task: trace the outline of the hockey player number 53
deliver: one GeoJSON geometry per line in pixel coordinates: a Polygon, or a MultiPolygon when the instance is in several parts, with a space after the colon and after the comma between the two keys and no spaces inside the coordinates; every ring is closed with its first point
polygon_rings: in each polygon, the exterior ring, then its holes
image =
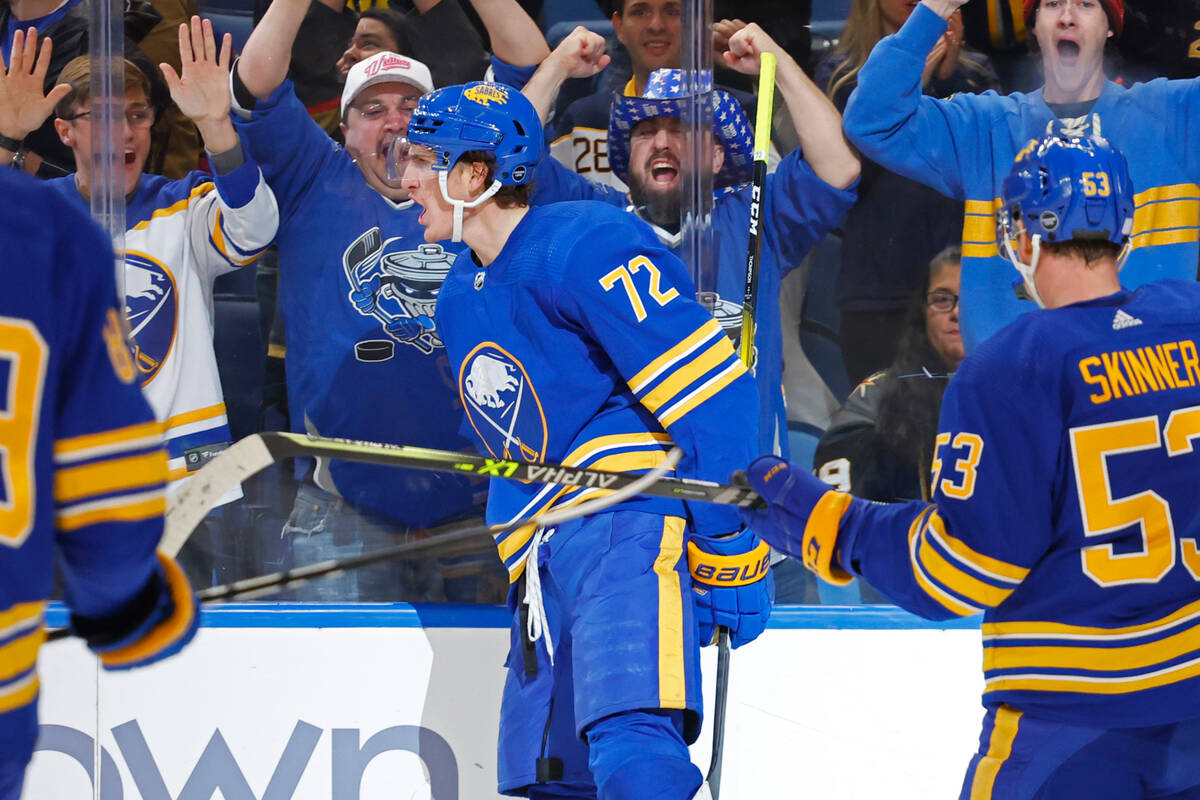
{"type": "Polygon", "coordinates": [[[660,306],[664,306],[678,295],[678,291],[672,288],[665,292],[661,291],[661,272],[646,256],[637,256],[626,264],[621,265],[600,278],[599,282],[604,291],[611,291],[619,282],[624,289],[639,323],[647,317],[644,303],[639,290],[632,279],[644,267],[650,277],[648,290],[650,295],[660,306]]]}
{"type": "Polygon", "coordinates": [[[46,345],[36,329],[28,320],[0,316],[0,546],[19,547],[32,529],[34,488],[34,451],[39,405],[46,362],[46,345]]]}
{"type": "MultiPolygon", "coordinates": [[[[1086,536],[1100,536],[1137,524],[1142,531],[1143,548],[1135,553],[1116,554],[1111,543],[1089,547],[1082,550],[1082,568],[1087,576],[1101,587],[1135,583],[1155,583],[1163,578],[1176,563],[1176,539],[1170,506],[1162,496],[1150,489],[1122,498],[1113,498],[1108,456],[1165,447],[1169,458],[1192,453],[1200,436],[1200,406],[1174,410],[1160,430],[1160,418],[1152,416],[1072,429],[1070,433],[1080,506],[1086,536]]],[[[1194,579],[1200,580],[1200,553],[1195,539],[1184,538],[1179,541],[1179,552],[1185,567],[1194,579]]]]}

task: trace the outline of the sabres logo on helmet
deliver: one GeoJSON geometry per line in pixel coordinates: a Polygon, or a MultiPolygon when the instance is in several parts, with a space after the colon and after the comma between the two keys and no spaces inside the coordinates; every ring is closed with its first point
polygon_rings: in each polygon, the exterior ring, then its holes
{"type": "Polygon", "coordinates": [[[165,266],[148,255],[127,250],[125,264],[125,311],[131,330],[134,362],[142,377],[142,385],[148,384],[155,377],[168,356],[174,342],[178,312],[177,289],[173,276],[165,266]]]}
{"type": "Polygon", "coordinates": [[[508,91],[504,86],[496,84],[478,83],[463,91],[463,97],[482,105],[489,106],[493,103],[504,105],[508,103],[509,99],[508,91]]]}
{"type": "Polygon", "coordinates": [[[541,461],[545,456],[548,434],[545,415],[538,394],[522,364],[500,346],[491,342],[484,342],[472,350],[460,367],[459,390],[469,421],[492,456],[508,459],[524,461],[541,461]]]}

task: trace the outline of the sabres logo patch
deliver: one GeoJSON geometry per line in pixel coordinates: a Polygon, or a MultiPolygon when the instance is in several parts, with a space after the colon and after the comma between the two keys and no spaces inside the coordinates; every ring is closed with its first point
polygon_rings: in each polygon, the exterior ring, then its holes
{"type": "Polygon", "coordinates": [[[493,103],[500,105],[508,104],[508,90],[503,86],[496,84],[478,84],[464,91],[463,96],[481,105],[489,106],[493,103]]]}
{"type": "Polygon", "coordinates": [[[527,462],[544,460],[548,437],[546,418],[540,399],[523,365],[500,346],[490,341],[477,345],[463,361],[459,376],[459,392],[470,423],[489,452],[494,457],[527,462]]]}
{"type": "Polygon", "coordinates": [[[134,363],[140,373],[142,385],[148,384],[156,375],[170,353],[174,342],[178,312],[177,288],[172,274],[164,265],[146,254],[127,250],[125,268],[125,313],[131,329],[134,363]]]}

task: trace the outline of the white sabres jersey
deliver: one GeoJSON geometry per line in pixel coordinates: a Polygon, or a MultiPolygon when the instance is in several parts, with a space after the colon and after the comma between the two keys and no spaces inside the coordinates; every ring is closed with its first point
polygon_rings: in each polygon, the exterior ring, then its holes
{"type": "MultiPolygon", "coordinates": [[[[216,178],[198,171],[173,182],[161,176],[144,175],[126,210],[125,310],[134,343],[134,362],[140,373],[143,392],[159,421],[164,423],[169,463],[168,496],[178,491],[185,478],[230,444],[231,437],[213,346],[213,281],[217,276],[253,262],[274,237],[279,223],[275,199],[255,163],[248,161],[230,173],[216,178]]],[[[50,182],[82,204],[71,176],[50,182]]],[[[240,489],[224,499],[228,501],[240,497],[240,489]]]]}

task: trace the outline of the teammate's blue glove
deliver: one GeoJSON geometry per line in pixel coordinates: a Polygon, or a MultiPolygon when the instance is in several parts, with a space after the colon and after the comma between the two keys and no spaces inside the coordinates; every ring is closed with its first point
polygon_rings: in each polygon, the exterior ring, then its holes
{"type": "Polygon", "coordinates": [[[360,288],[351,290],[350,299],[358,310],[365,315],[373,314],[377,305],[377,296],[381,289],[380,275],[376,275],[362,284],[360,288]]]}
{"type": "Polygon", "coordinates": [[[802,468],[798,468],[775,456],[761,456],[751,463],[747,475],[751,485],[768,504],[767,511],[742,510],[743,521],[754,528],[770,545],[802,560],[806,567],[828,582],[838,585],[848,584],[855,577],[843,568],[837,556],[838,528],[842,517],[853,500],[852,496],[835,490],[802,468]]]}
{"type": "Polygon", "coordinates": [[[101,619],[72,615],[70,625],[73,633],[85,639],[90,650],[96,652],[105,670],[122,670],[151,664],[178,652],[192,639],[197,629],[199,617],[196,600],[185,574],[174,559],[159,551],[158,558],[159,565],[144,588],[115,615],[101,619]]]}
{"type": "Polygon", "coordinates": [[[770,548],[748,528],[725,537],[691,536],[688,543],[688,559],[692,580],[696,615],[699,626],[699,640],[702,645],[712,643],[717,627],[729,628],[734,649],[753,640],[765,629],[774,599],[774,579],[770,572],[770,548]]]}
{"type": "Polygon", "coordinates": [[[416,340],[421,336],[434,330],[434,321],[426,315],[421,315],[415,318],[399,318],[389,321],[385,326],[385,330],[400,342],[411,342],[416,340]]]}

